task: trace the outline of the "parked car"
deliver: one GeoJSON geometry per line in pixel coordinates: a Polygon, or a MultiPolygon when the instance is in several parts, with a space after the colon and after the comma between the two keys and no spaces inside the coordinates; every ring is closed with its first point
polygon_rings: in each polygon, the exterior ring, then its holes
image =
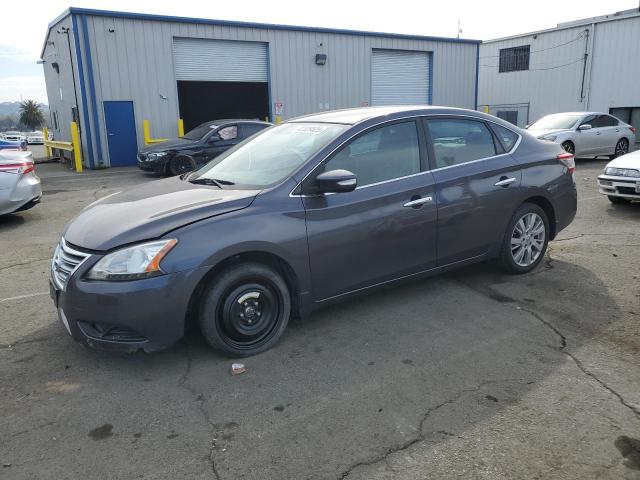
{"type": "Polygon", "coordinates": [[[26,150],[27,146],[25,141],[14,140],[0,139],[0,151],[5,150],[26,150]]]}
{"type": "Polygon", "coordinates": [[[42,196],[41,183],[39,178],[35,172],[35,166],[33,160],[32,152],[12,151],[5,150],[0,152],[0,215],[8,214],[26,210],[31,208],[40,202],[42,196]]]}
{"type": "Polygon", "coordinates": [[[25,136],[20,132],[16,131],[7,131],[2,134],[4,140],[12,141],[25,142],[26,140],[25,136]]]}
{"type": "Polygon", "coordinates": [[[138,156],[138,165],[140,169],[166,175],[179,175],[193,170],[207,163],[228,149],[272,124],[265,122],[252,120],[226,119],[207,122],[202,124],[190,131],[182,137],[148,146],[141,150],[138,156]]]}
{"type": "Polygon", "coordinates": [[[612,158],[628,153],[635,143],[636,139],[636,129],[631,126],[608,114],[596,112],[568,112],[549,115],[543,117],[528,127],[529,132],[539,138],[560,144],[564,150],[578,157],[608,156],[612,158]]]}
{"type": "Polygon", "coordinates": [[[603,174],[598,177],[598,184],[600,193],[607,195],[609,200],[615,204],[624,204],[629,203],[634,200],[640,201],[640,150],[627,154],[617,158],[608,163],[604,169],[603,174]]]}
{"type": "Polygon", "coordinates": [[[316,308],[380,287],[496,257],[509,273],[528,273],[541,263],[548,243],[574,219],[577,202],[573,157],[556,144],[542,141],[500,119],[475,111],[440,107],[410,106],[359,108],[300,117],[265,130],[197,171],[110,195],[88,207],[67,225],[52,260],[51,292],[61,320],[72,337],[88,346],[149,351],[168,347],[183,336],[187,313],[197,316],[203,336],[213,348],[231,357],[248,356],[270,348],[283,332],[291,316],[305,317],[316,308]]]}
{"type": "Polygon", "coordinates": [[[44,137],[43,132],[37,131],[33,131],[35,132],[30,132],[26,134],[26,140],[27,144],[31,145],[32,144],[44,144],[44,137]]]}

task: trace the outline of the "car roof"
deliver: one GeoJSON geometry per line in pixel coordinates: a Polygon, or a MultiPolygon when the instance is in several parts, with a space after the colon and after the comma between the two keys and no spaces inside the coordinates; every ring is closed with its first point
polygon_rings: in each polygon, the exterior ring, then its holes
{"type": "Polygon", "coordinates": [[[264,121],[253,119],[245,119],[237,118],[235,119],[219,119],[210,121],[205,123],[212,125],[221,125],[231,123],[250,123],[270,125],[270,123],[264,121]]]}
{"type": "Polygon", "coordinates": [[[333,123],[352,125],[374,118],[388,116],[401,113],[416,115],[422,115],[431,113],[444,114],[468,114],[472,113],[482,118],[482,113],[476,111],[458,108],[423,105],[399,105],[393,106],[365,107],[337,110],[313,114],[294,118],[286,122],[302,122],[333,123]]]}

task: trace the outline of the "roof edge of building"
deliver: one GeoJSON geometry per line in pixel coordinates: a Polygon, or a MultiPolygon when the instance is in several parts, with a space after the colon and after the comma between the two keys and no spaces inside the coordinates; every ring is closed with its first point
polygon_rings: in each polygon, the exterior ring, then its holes
{"type": "Polygon", "coordinates": [[[640,9],[635,14],[631,14],[622,16],[606,16],[589,18],[578,20],[571,22],[565,22],[561,23],[556,26],[551,28],[534,31],[482,41],[481,43],[485,44],[527,37],[535,35],[559,31],[583,27],[593,24],[603,23],[630,19],[640,17],[640,9]]]}
{"type": "Polygon", "coordinates": [[[76,14],[117,18],[184,23],[204,24],[250,28],[258,28],[276,30],[296,31],[320,33],[383,37],[458,43],[479,44],[481,40],[472,39],[406,34],[385,32],[354,30],[333,28],[275,24],[229,20],[224,20],[152,14],[114,11],[74,7],[70,7],[49,24],[49,29],[70,14],[76,14]]]}

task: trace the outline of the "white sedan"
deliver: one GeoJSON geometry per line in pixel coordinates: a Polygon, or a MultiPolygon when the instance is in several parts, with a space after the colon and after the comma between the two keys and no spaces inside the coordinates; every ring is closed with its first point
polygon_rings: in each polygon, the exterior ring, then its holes
{"type": "Polygon", "coordinates": [[[37,131],[33,131],[35,132],[30,132],[26,134],[26,140],[27,144],[31,145],[32,144],[42,144],[44,143],[44,139],[43,132],[37,131]]]}
{"type": "Polygon", "coordinates": [[[42,196],[42,192],[40,179],[35,173],[35,167],[31,152],[5,150],[0,152],[0,215],[18,212],[29,209],[39,203],[42,196]]]}
{"type": "Polygon", "coordinates": [[[598,184],[600,193],[607,195],[610,201],[615,204],[628,203],[634,200],[640,201],[640,150],[619,157],[609,162],[606,166],[603,174],[598,177],[598,184]]]}

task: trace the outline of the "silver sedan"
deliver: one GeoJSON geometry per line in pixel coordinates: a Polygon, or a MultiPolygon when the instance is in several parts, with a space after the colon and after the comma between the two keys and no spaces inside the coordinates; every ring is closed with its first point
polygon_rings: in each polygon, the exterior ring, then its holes
{"type": "Polygon", "coordinates": [[[0,150],[0,215],[26,210],[39,203],[42,196],[42,192],[40,178],[36,175],[32,152],[0,150]]]}
{"type": "Polygon", "coordinates": [[[568,152],[580,157],[608,156],[612,159],[625,154],[632,150],[636,140],[636,130],[633,126],[629,125],[610,115],[597,112],[569,112],[549,115],[543,117],[528,127],[529,131],[540,139],[558,143],[568,152]]]}

